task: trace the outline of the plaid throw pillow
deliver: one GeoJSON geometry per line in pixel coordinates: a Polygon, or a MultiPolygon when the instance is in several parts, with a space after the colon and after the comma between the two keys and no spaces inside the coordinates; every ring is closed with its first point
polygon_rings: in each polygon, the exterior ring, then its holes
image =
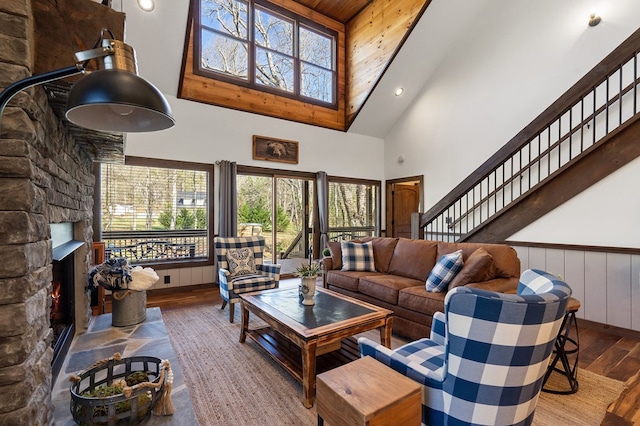
{"type": "Polygon", "coordinates": [[[345,241],[341,241],[342,263],[341,271],[352,271],[375,272],[375,263],[374,259],[373,246],[371,242],[363,243],[357,243],[345,241]]]}
{"type": "Polygon", "coordinates": [[[458,250],[458,251],[448,254],[442,256],[431,271],[426,282],[426,290],[430,292],[441,292],[446,289],[450,283],[463,266],[463,261],[462,250],[458,250]]]}
{"type": "Polygon", "coordinates": [[[228,264],[231,277],[234,277],[256,273],[253,251],[251,248],[240,248],[226,251],[226,259],[228,264]]]}

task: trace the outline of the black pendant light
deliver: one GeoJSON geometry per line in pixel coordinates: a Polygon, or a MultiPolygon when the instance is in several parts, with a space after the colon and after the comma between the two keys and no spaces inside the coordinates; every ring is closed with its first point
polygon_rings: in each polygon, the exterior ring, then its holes
{"type": "Polygon", "coordinates": [[[113,39],[113,35],[107,30],[102,30],[101,37],[94,49],[75,53],[76,65],[74,66],[26,78],[13,84],[0,93],[0,117],[5,106],[16,93],[29,87],[81,73],[86,74],[74,84],[69,94],[67,106],[66,117],[70,122],[84,128],[110,132],[148,132],[167,129],[175,124],[169,104],[161,92],[149,82],[138,76],[134,49],[122,42],[113,39]],[[98,71],[84,71],[91,59],[96,59],[98,63],[98,71]],[[112,38],[103,38],[105,31],[110,34],[112,38]]]}

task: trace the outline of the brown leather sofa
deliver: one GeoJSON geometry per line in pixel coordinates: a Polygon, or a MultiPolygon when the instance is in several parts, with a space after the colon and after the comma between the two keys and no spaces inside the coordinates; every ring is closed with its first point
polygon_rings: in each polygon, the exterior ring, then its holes
{"type": "Polygon", "coordinates": [[[499,292],[516,292],[520,272],[520,261],[515,250],[511,246],[500,244],[465,243],[452,243],[401,238],[367,237],[360,242],[372,241],[376,272],[342,271],[342,255],[340,242],[330,242],[331,257],[325,257],[322,261],[324,287],[329,289],[394,311],[393,333],[413,339],[429,336],[433,313],[440,311],[444,312],[444,300],[446,292],[427,292],[425,283],[430,272],[442,255],[462,249],[463,253],[464,266],[451,283],[448,289],[462,284],[499,292]]]}

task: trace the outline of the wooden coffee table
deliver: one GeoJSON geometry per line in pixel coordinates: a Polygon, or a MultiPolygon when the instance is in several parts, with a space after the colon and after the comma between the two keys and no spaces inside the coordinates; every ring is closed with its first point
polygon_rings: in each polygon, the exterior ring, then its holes
{"type": "Polygon", "coordinates": [[[381,343],[390,348],[393,313],[392,311],[322,288],[317,288],[314,298],[315,306],[303,306],[297,288],[282,288],[241,294],[242,320],[240,342],[244,343],[247,336],[262,347],[303,385],[302,402],[306,408],[312,407],[314,402],[317,360],[318,356],[340,349],[342,340],[359,333],[379,328],[381,343]],[[249,311],[266,322],[268,326],[249,330],[249,311]],[[295,352],[281,349],[287,346],[277,342],[282,337],[300,349],[300,356],[292,356],[295,352]]]}

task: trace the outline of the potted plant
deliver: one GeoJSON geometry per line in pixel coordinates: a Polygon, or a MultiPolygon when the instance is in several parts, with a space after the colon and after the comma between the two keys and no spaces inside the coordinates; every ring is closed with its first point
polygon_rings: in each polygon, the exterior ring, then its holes
{"type": "Polygon", "coordinates": [[[139,266],[131,267],[126,258],[110,258],[101,264],[94,267],[90,272],[88,278],[88,289],[93,289],[97,284],[112,292],[112,326],[129,326],[143,322],[146,318],[146,292],[159,278],[152,268],[144,268],[139,266]]]}
{"type": "Polygon", "coordinates": [[[312,262],[309,264],[301,265],[296,268],[294,275],[301,278],[300,293],[303,297],[302,305],[310,306],[316,304],[313,298],[316,290],[316,279],[321,272],[320,264],[316,262],[312,262]]]}
{"type": "Polygon", "coordinates": [[[324,258],[325,257],[331,257],[331,252],[329,248],[327,247],[325,247],[322,252],[324,258]]]}

